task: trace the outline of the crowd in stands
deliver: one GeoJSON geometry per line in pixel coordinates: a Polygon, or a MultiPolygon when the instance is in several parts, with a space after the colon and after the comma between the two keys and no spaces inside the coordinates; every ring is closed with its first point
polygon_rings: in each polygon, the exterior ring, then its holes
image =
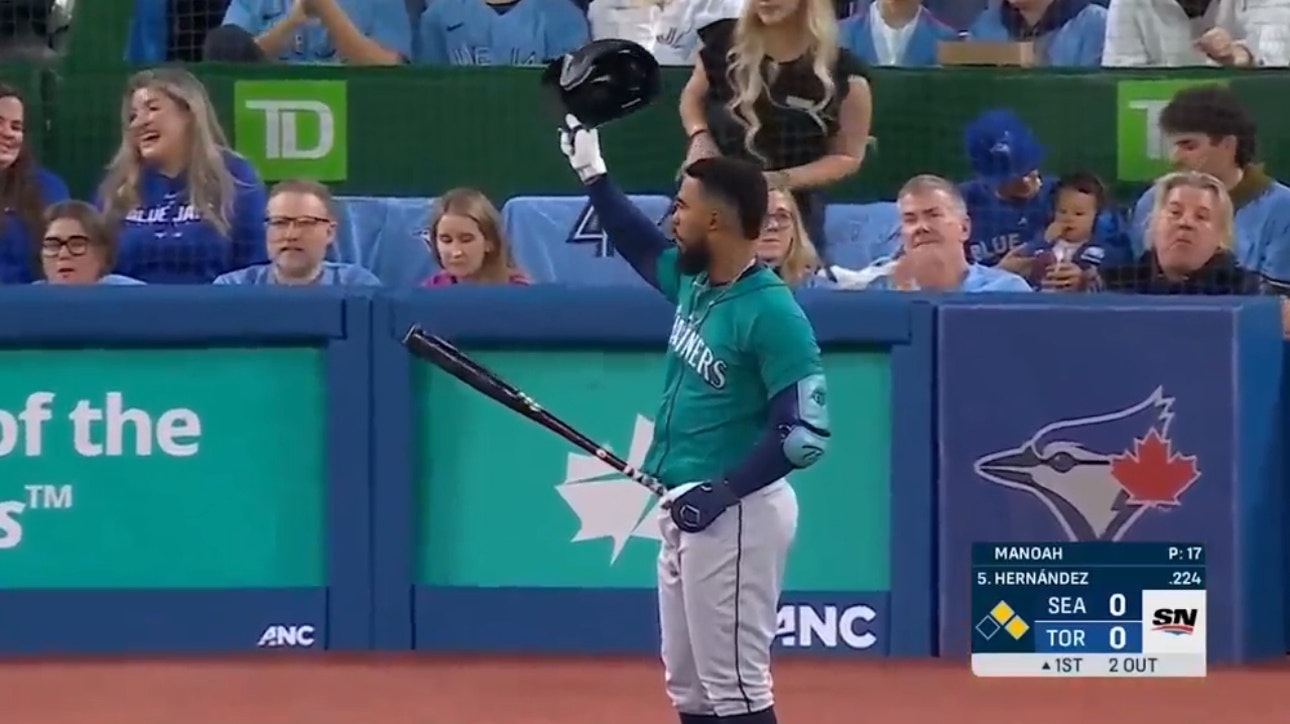
{"type": "MultiPolygon", "coordinates": [[[[197,59],[390,65],[407,62],[429,65],[520,65],[540,63],[600,38],[625,38],[643,44],[665,65],[692,65],[700,47],[699,30],[715,21],[737,18],[744,0],[479,0],[138,0],[129,54],[138,63],[197,59]]],[[[1084,67],[1175,67],[1192,65],[1290,67],[1290,1],[1275,0],[835,0],[841,44],[869,65],[919,67],[959,62],[1084,67]]]]}
{"type": "MultiPolygon", "coordinates": [[[[832,68],[784,64],[784,78],[838,88],[826,98],[760,104],[759,94],[785,92],[738,58],[748,45],[734,28],[743,5],[737,0],[678,0],[660,5],[594,0],[588,10],[569,0],[433,0],[424,8],[397,0],[210,0],[188,0],[193,17],[218,17],[202,38],[203,53],[225,59],[382,65],[401,63],[525,64],[571,51],[603,33],[638,39],[665,63],[696,64],[678,113],[689,140],[687,161],[721,153],[765,161],[772,191],[758,255],[794,287],[857,290],[1120,292],[1179,294],[1284,294],[1290,292],[1290,191],[1258,164],[1256,126],[1238,98],[1221,83],[1181,89],[1158,117],[1177,172],[1164,177],[1125,210],[1111,198],[1105,182],[1086,170],[1055,176],[1045,171],[1043,142],[1009,109],[986,110],[963,131],[963,149],[973,177],[954,181],[924,174],[911,179],[894,198],[891,233],[873,238],[861,265],[836,264],[825,233],[823,201],[813,191],[860,171],[872,113],[867,66],[935,63],[934,40],[1035,41],[1050,63],[1093,64],[1115,58],[1139,64],[1286,65],[1290,0],[1111,0],[1109,9],[1073,0],[993,0],[963,32],[951,29],[914,0],[882,0],[854,9],[839,25],[821,0],[760,0],[756,11],[770,27],[775,13],[828,12],[806,23],[842,43],[832,68]],[[795,101],[815,111],[820,131],[783,135],[795,101]],[[753,146],[763,121],[794,145],[762,154],[753,146]],[[1135,51],[1117,28],[1159,28],[1135,51]],[[713,122],[713,98],[732,111],[726,125],[713,122]]],[[[371,269],[335,259],[339,206],[326,186],[303,178],[266,188],[255,168],[233,150],[201,82],[178,64],[136,73],[123,93],[121,142],[89,203],[72,201],[56,170],[38,167],[24,138],[26,107],[17,89],[0,87],[0,283],[381,285],[371,269]]],[[[435,199],[420,250],[434,271],[420,281],[427,288],[464,283],[541,284],[508,244],[508,236],[523,235],[484,193],[463,187],[435,199]]],[[[138,0],[130,52],[145,61],[175,59],[152,27],[174,28],[166,18],[178,2],[138,0]]],[[[47,5],[70,17],[70,0],[47,5]]]]}
{"type": "MultiPolygon", "coordinates": [[[[133,0],[135,6],[127,57],[138,64],[208,59],[237,62],[463,65],[523,65],[540,63],[600,38],[627,38],[646,46],[665,65],[692,65],[700,48],[698,30],[714,22],[738,17],[744,0],[244,0],[133,0]]],[[[834,0],[841,44],[869,65],[915,67],[968,63],[1093,67],[1290,66],[1290,0],[834,0]]],[[[0,37],[25,39],[15,44],[38,56],[61,48],[76,0],[0,0],[0,37]]]]}

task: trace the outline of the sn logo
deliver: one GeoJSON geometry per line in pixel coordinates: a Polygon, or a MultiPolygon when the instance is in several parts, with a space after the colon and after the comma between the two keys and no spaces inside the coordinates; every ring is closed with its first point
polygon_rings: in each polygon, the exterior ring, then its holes
{"type": "Polygon", "coordinates": [[[298,647],[305,648],[314,646],[316,642],[316,632],[315,627],[308,625],[271,625],[265,629],[257,643],[257,647],[264,648],[298,647]]]}

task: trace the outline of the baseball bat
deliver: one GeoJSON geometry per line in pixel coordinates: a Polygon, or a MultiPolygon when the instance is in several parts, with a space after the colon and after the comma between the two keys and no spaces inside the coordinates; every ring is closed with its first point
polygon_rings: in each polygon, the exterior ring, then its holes
{"type": "Polygon", "coordinates": [[[466,385],[561,437],[573,445],[600,460],[658,496],[663,497],[668,491],[659,481],[643,473],[545,409],[533,399],[491,371],[468,357],[448,341],[428,333],[414,325],[408,331],[403,340],[404,346],[415,356],[439,367],[466,385]]]}

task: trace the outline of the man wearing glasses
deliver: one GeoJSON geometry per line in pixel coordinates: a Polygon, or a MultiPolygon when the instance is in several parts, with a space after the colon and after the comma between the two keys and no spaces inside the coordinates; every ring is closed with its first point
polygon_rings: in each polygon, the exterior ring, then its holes
{"type": "Polygon", "coordinates": [[[275,285],[298,286],[320,285],[343,286],[379,286],[380,282],[374,274],[359,265],[325,261],[327,248],[333,243],[337,223],[334,199],[325,185],[309,180],[287,180],[271,188],[267,202],[266,243],[270,263],[255,265],[223,274],[214,280],[215,285],[275,285]]]}

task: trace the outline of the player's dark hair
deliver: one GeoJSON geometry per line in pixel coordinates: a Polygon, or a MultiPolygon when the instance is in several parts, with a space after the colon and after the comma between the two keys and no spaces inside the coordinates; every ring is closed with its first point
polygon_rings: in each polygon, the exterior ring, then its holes
{"type": "Polygon", "coordinates": [[[1224,85],[1208,84],[1188,88],[1178,91],[1162,111],[1159,120],[1159,127],[1166,134],[1197,133],[1207,135],[1212,143],[1217,143],[1229,136],[1236,138],[1235,162],[1242,167],[1252,163],[1257,156],[1256,125],[1235,93],[1224,85]]]}
{"type": "Polygon", "coordinates": [[[1092,196],[1095,200],[1097,210],[1104,210],[1111,203],[1110,195],[1105,185],[1099,177],[1090,172],[1078,171],[1066,175],[1060,178],[1055,188],[1054,203],[1056,199],[1056,195],[1063,191],[1072,191],[1092,196]]]}
{"type": "Polygon", "coordinates": [[[724,157],[703,158],[685,167],[684,174],[700,182],[704,191],[736,211],[742,233],[745,239],[753,240],[759,237],[764,227],[768,203],[768,187],[761,168],[752,162],[736,158],[724,157]]]}

